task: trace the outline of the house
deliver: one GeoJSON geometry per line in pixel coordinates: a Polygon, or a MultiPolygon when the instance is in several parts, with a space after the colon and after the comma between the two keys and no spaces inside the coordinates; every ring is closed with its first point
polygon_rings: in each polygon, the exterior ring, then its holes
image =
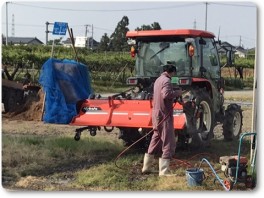
{"type": "Polygon", "coordinates": [[[8,44],[11,45],[43,45],[44,43],[37,38],[35,37],[8,37],[8,44]]]}
{"type": "Polygon", "coordinates": [[[243,47],[239,46],[237,47],[236,48],[235,55],[239,55],[237,56],[241,58],[246,58],[247,50],[246,51],[243,47]]]}
{"type": "Polygon", "coordinates": [[[220,55],[221,56],[225,56],[228,50],[229,51],[235,52],[235,49],[236,47],[227,42],[222,42],[220,46],[218,42],[216,45],[217,45],[218,52],[220,55]]]}
{"type": "Polygon", "coordinates": [[[222,42],[221,44],[221,48],[226,51],[234,51],[236,47],[231,44],[227,42],[222,42]]]}
{"type": "Polygon", "coordinates": [[[88,47],[88,48],[93,49],[98,47],[99,43],[100,42],[98,42],[91,37],[88,37],[88,43],[87,41],[88,47]]]}
{"type": "MultiPolygon", "coordinates": [[[[72,39],[68,38],[64,41],[61,41],[62,45],[65,47],[71,47],[72,43],[71,44],[71,40],[72,39]]],[[[75,43],[75,38],[74,41],[75,43]]]]}
{"type": "MultiPolygon", "coordinates": [[[[100,44],[95,40],[91,38],[93,37],[89,37],[85,40],[87,40],[86,43],[86,47],[91,49],[98,48],[96,47],[100,44]]],[[[63,46],[66,47],[71,47],[72,43],[71,44],[71,40],[72,39],[68,38],[64,41],[62,41],[63,46]]],[[[81,40],[85,37],[77,37],[75,38],[74,39],[75,47],[83,47],[83,45],[79,45],[79,39],[77,42],[76,38],[78,39],[82,38],[81,40]]]]}

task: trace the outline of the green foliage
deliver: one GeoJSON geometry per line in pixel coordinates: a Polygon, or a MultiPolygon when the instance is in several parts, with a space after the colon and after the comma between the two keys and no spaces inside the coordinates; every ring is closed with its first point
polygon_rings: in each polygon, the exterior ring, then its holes
{"type": "Polygon", "coordinates": [[[138,26],[136,29],[136,31],[143,30],[161,30],[161,27],[159,23],[157,22],[152,23],[154,24],[148,25],[143,25],[139,28],[138,26]]]}
{"type": "Polygon", "coordinates": [[[235,66],[245,68],[254,68],[255,60],[255,59],[238,58],[237,58],[235,60],[235,66]]]}
{"type": "Polygon", "coordinates": [[[244,87],[250,88],[253,89],[254,83],[254,78],[252,77],[248,78],[247,79],[243,81],[244,87]]]}
{"type": "Polygon", "coordinates": [[[226,90],[239,89],[243,89],[244,87],[244,83],[242,79],[236,78],[225,78],[225,86],[226,90]]]}
{"type": "Polygon", "coordinates": [[[53,43],[54,41],[54,45],[62,45],[61,42],[63,37],[58,38],[60,39],[49,40],[47,44],[49,45],[53,45],[53,43]]]}
{"type": "Polygon", "coordinates": [[[127,16],[124,16],[118,24],[115,30],[111,36],[111,40],[110,47],[115,51],[126,51],[128,50],[128,46],[126,36],[127,31],[129,31],[128,27],[127,27],[129,24],[129,20],[127,16]]]}
{"type": "Polygon", "coordinates": [[[99,50],[102,51],[109,51],[110,49],[109,45],[110,43],[110,39],[106,33],[102,36],[102,37],[100,41],[100,43],[98,47],[99,50]]]}
{"type": "MultiPolygon", "coordinates": [[[[255,57],[254,55],[252,59],[252,57],[250,58],[245,58],[235,57],[234,65],[226,65],[231,67],[233,67],[231,66],[246,68],[254,68],[255,64],[255,57]]],[[[220,59],[220,63],[222,66],[225,65],[226,61],[227,63],[226,57],[221,57],[220,59]]]]}
{"type": "MultiPolygon", "coordinates": [[[[133,72],[134,68],[135,60],[130,57],[129,53],[121,52],[98,52],[85,49],[78,48],[77,50],[79,62],[87,65],[91,73],[92,80],[102,80],[106,82],[111,85],[114,82],[118,83],[119,82],[125,83],[126,77],[133,72]]],[[[3,46],[2,51],[2,61],[3,65],[7,65],[9,70],[11,70],[20,63],[21,67],[30,69],[34,67],[36,69],[40,70],[43,64],[50,58],[51,52],[51,46],[3,46]]],[[[54,58],[61,59],[74,59],[74,54],[73,49],[60,46],[54,46],[54,58]]]]}
{"type": "MultiPolygon", "coordinates": [[[[133,75],[134,71],[135,59],[131,58],[129,52],[112,52],[110,51],[106,52],[94,51],[83,48],[77,48],[77,52],[79,61],[80,62],[88,66],[91,75],[92,85],[95,92],[109,92],[117,87],[123,88],[127,88],[125,84],[127,78],[133,75]]],[[[2,61],[3,65],[7,65],[9,70],[13,70],[15,66],[19,65],[21,67],[30,69],[33,68],[40,70],[42,66],[51,56],[51,46],[30,46],[2,46],[2,61]]],[[[54,46],[54,58],[61,59],[74,59],[74,53],[72,48],[67,48],[60,46],[54,46]]],[[[241,88],[242,87],[253,87],[253,79],[244,78],[244,81],[227,79],[227,87],[241,88]]],[[[235,62],[235,66],[240,66],[244,68],[254,68],[254,59],[237,58],[235,62]]],[[[233,69],[223,77],[235,77],[233,69]]],[[[228,68],[230,68],[225,66],[222,70],[228,68]]],[[[22,78],[22,72],[20,77],[19,75],[16,76],[22,78]]],[[[36,81],[39,77],[35,76],[36,81]]],[[[38,76],[40,72],[36,72],[38,76]]]]}
{"type": "Polygon", "coordinates": [[[247,57],[247,59],[253,59],[254,61],[255,57],[255,48],[248,50],[246,55],[247,57]]]}

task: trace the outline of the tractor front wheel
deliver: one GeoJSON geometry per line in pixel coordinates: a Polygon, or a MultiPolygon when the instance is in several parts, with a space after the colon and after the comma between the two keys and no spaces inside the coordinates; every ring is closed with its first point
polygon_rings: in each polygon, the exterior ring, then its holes
{"type": "Polygon", "coordinates": [[[236,104],[230,104],[225,111],[225,115],[223,125],[223,131],[224,139],[227,141],[231,141],[237,139],[239,139],[240,134],[241,134],[243,122],[242,124],[242,117],[243,119],[242,113],[241,106],[240,106],[236,104]]]}

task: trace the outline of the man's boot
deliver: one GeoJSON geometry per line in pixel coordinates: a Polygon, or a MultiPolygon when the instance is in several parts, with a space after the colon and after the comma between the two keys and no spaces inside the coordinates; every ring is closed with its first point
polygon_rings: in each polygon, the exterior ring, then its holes
{"type": "Polygon", "coordinates": [[[152,164],[154,160],[154,155],[151,155],[147,153],[145,153],[144,158],[143,164],[142,173],[149,173],[153,172],[151,169],[152,164]]]}
{"type": "Polygon", "coordinates": [[[169,167],[170,163],[170,159],[167,159],[159,158],[159,176],[175,176],[175,174],[171,174],[169,167]]]}

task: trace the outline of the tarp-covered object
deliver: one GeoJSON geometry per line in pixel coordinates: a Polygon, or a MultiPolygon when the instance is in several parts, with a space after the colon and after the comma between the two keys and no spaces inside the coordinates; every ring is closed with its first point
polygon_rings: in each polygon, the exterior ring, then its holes
{"type": "Polygon", "coordinates": [[[76,107],[76,103],[80,100],[87,99],[92,92],[88,70],[88,67],[85,65],[72,60],[61,60],[50,58],[43,64],[39,80],[40,83],[43,87],[45,94],[45,106],[43,120],[44,122],[48,123],[69,124],[74,115],[77,115],[76,107]]]}

